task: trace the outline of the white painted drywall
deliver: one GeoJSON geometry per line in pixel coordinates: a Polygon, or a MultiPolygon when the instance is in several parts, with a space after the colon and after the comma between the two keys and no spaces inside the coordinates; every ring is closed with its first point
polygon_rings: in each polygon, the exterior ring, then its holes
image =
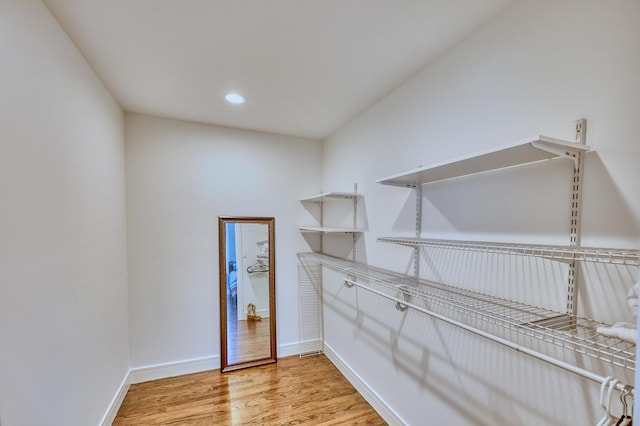
{"type": "Polygon", "coordinates": [[[43,4],[38,0],[0,1],[0,220],[0,420],[3,425],[96,425],[101,421],[129,368],[126,245],[124,114],[43,4]]]}
{"type": "MultiPolygon", "coordinates": [[[[324,142],[323,188],[343,188],[358,181],[368,230],[359,241],[358,260],[402,272],[412,272],[412,250],[375,242],[378,236],[414,233],[415,199],[411,190],[378,185],[375,180],[404,170],[453,158],[539,134],[574,140],[573,121],[584,116],[588,121],[587,143],[595,149],[586,158],[582,245],[638,248],[640,241],[640,147],[636,122],[640,116],[640,3],[633,1],[516,1],[500,15],[324,142]]],[[[325,274],[325,338],[330,347],[409,424],[484,425],[536,425],[595,424],[599,418],[597,385],[417,313],[395,311],[392,304],[375,296],[343,287],[337,277],[325,274]]],[[[561,160],[423,187],[423,236],[568,244],[570,165],[561,160]]],[[[566,273],[565,266],[519,258],[500,259],[487,256],[429,252],[422,262],[422,276],[477,290],[563,310],[566,273]]],[[[624,297],[638,275],[638,268],[614,268],[590,264],[582,270],[585,278],[579,297],[580,314],[610,322],[631,319],[624,297]]],[[[600,369],[584,363],[604,375],[612,372],[631,384],[633,377],[627,373],[600,369]]]]}
{"type": "Polygon", "coordinates": [[[296,252],[309,250],[297,228],[305,219],[305,211],[298,199],[320,192],[321,142],[132,114],[126,114],[128,239],[132,365],[136,367],[175,362],[219,354],[218,247],[218,215],[275,217],[277,320],[278,345],[294,344],[298,341],[297,272],[296,252]]]}

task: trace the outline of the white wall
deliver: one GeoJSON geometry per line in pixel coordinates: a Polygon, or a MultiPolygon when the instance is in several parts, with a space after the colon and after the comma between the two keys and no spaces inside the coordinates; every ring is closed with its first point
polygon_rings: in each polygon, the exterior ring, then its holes
{"type": "MultiPolygon", "coordinates": [[[[413,234],[415,203],[412,191],[375,184],[375,180],[407,169],[449,159],[539,134],[574,140],[573,121],[584,116],[588,121],[587,143],[595,149],[586,158],[582,245],[637,248],[640,244],[640,148],[636,123],[640,113],[640,25],[640,4],[636,1],[516,1],[495,19],[325,141],[323,161],[323,189],[348,188],[355,181],[365,196],[362,208],[368,231],[359,243],[358,258],[371,264],[403,272],[412,272],[411,249],[376,243],[377,236],[413,234]]],[[[442,424],[531,425],[594,424],[598,421],[597,385],[413,312],[399,313],[375,296],[343,288],[337,277],[325,279],[325,336],[327,344],[409,424],[442,424]]],[[[562,160],[423,187],[423,236],[568,244],[570,165],[562,160]]],[[[422,274],[432,279],[562,310],[564,306],[565,266],[514,257],[500,260],[486,256],[440,255],[423,252],[422,274]]],[[[637,278],[638,268],[614,268],[590,265],[584,268],[578,306],[582,315],[610,322],[630,320],[625,301],[626,292],[637,278]]],[[[629,373],[590,366],[600,373],[614,373],[630,383],[634,380],[629,373]]]]}
{"type": "Polygon", "coordinates": [[[218,240],[217,221],[219,215],[275,217],[277,320],[277,336],[280,352],[297,349],[298,331],[296,252],[309,250],[297,229],[304,219],[305,211],[298,199],[320,191],[321,146],[320,142],[131,114],[126,114],[128,239],[132,365],[138,367],[215,357],[220,355],[218,281],[218,240]]]}
{"type": "Polygon", "coordinates": [[[129,368],[127,295],[124,150],[124,114],[42,3],[35,0],[0,1],[0,198],[0,422],[4,425],[94,425],[100,422],[129,368]]]}

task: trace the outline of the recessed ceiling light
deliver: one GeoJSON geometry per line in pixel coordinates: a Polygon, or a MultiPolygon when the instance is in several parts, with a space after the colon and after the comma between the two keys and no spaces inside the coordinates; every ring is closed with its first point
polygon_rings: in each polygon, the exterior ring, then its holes
{"type": "Polygon", "coordinates": [[[239,94],[235,93],[230,93],[225,96],[225,98],[229,103],[236,104],[242,104],[245,102],[245,98],[239,94]]]}

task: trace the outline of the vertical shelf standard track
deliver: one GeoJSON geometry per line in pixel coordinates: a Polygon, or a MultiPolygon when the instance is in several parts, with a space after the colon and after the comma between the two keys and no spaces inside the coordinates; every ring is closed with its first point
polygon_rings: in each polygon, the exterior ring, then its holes
{"type": "MultiPolygon", "coordinates": [[[[572,178],[572,182],[570,220],[570,247],[579,247],[581,244],[581,222],[582,200],[582,193],[584,170],[584,152],[579,152],[571,155],[574,160],[574,166],[572,178]]],[[[566,313],[572,315],[577,314],[577,299],[580,267],[578,262],[573,261],[569,265],[567,295],[566,313]]],[[[576,143],[582,145],[586,145],[586,119],[581,119],[576,122],[576,143]]]]}
{"type": "MultiPolygon", "coordinates": [[[[421,237],[422,219],[422,186],[418,184],[415,188],[416,204],[416,214],[415,235],[416,239],[421,237]]],[[[420,269],[420,251],[419,247],[414,247],[414,277],[419,279],[420,269]]]]}
{"type": "MultiPolygon", "coordinates": [[[[352,219],[352,223],[353,229],[357,229],[357,218],[358,196],[358,187],[357,183],[354,183],[354,194],[352,199],[353,203],[352,213],[353,213],[352,219]]],[[[357,235],[354,233],[352,233],[352,259],[354,262],[357,261],[356,247],[357,243],[357,235]]]]}

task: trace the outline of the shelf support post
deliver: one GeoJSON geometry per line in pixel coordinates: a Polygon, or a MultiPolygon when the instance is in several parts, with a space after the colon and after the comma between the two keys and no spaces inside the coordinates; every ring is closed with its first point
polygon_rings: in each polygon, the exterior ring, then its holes
{"type": "MultiPolygon", "coordinates": [[[[319,215],[319,223],[321,227],[324,226],[324,203],[321,198],[321,201],[316,204],[318,205],[320,210],[319,215]]],[[[320,238],[319,247],[319,251],[320,253],[324,253],[324,233],[320,233],[319,238],[320,238]]],[[[322,194],[325,191],[321,191],[322,194]]]]}
{"type": "MultiPolygon", "coordinates": [[[[352,225],[354,230],[357,229],[357,218],[358,196],[357,198],[358,190],[357,181],[354,185],[353,208],[352,210],[353,214],[353,221],[352,225]]],[[[352,234],[352,259],[355,263],[357,260],[356,252],[357,240],[357,236],[354,231],[352,234]]]]}
{"type": "MultiPolygon", "coordinates": [[[[584,153],[577,153],[574,159],[574,168],[572,177],[572,181],[570,221],[570,247],[579,247],[581,243],[581,221],[582,199],[582,185],[584,173],[584,153]]],[[[569,265],[566,313],[572,315],[576,315],[577,311],[577,303],[579,272],[580,267],[579,262],[573,261],[569,265]]],[[[586,145],[586,119],[579,119],[576,123],[576,143],[586,145]]]]}
{"type": "MultiPolygon", "coordinates": [[[[416,209],[415,238],[421,238],[422,216],[422,185],[419,184],[415,186],[416,204],[416,209]]],[[[414,274],[415,278],[419,278],[420,268],[420,248],[417,244],[414,248],[414,274]]]]}

